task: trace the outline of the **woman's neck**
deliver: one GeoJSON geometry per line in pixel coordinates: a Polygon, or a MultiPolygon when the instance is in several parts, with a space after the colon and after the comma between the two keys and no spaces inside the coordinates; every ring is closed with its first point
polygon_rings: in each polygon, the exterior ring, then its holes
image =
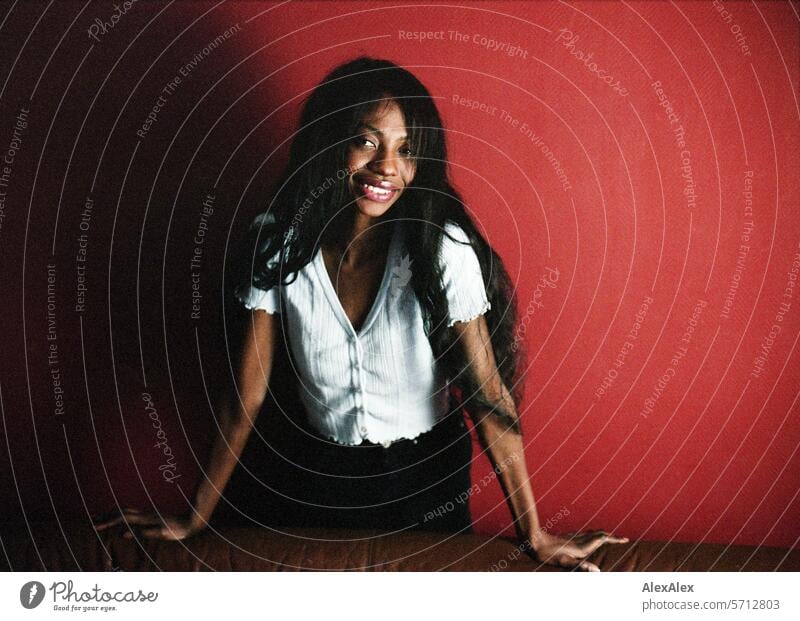
{"type": "Polygon", "coordinates": [[[391,227],[385,217],[373,218],[353,209],[341,213],[331,224],[329,228],[330,234],[325,242],[326,249],[335,253],[340,259],[340,263],[349,267],[355,267],[369,261],[376,256],[386,252],[391,233],[391,227]]]}

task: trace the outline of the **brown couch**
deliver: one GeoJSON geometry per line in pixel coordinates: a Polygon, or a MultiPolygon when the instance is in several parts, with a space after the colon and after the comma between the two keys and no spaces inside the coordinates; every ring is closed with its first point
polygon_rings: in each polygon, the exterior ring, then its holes
{"type": "MultiPolygon", "coordinates": [[[[208,531],[182,542],[152,540],[136,541],[122,538],[122,527],[99,534],[84,526],[51,525],[47,527],[31,527],[34,538],[25,529],[13,535],[6,530],[2,532],[3,553],[0,564],[5,571],[76,571],[153,571],[240,571],[352,570],[357,571],[560,571],[556,568],[541,565],[519,551],[513,541],[479,535],[451,535],[416,531],[390,535],[374,531],[338,531],[330,529],[230,527],[214,532],[208,531]]],[[[800,550],[712,544],[672,543],[638,541],[623,545],[605,545],[588,558],[606,571],[800,571],[800,550]]]]}

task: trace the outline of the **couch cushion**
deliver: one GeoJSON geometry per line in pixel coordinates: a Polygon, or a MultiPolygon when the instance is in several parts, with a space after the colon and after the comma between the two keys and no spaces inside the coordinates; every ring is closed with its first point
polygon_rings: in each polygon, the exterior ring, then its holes
{"type": "MultiPolygon", "coordinates": [[[[299,571],[343,570],[358,571],[563,571],[556,568],[539,564],[520,551],[513,541],[480,535],[452,535],[419,531],[389,534],[376,531],[338,531],[333,529],[232,527],[206,531],[182,542],[151,540],[136,541],[122,538],[123,527],[98,534],[85,525],[68,526],[31,526],[34,540],[26,530],[12,534],[3,529],[2,540],[5,555],[0,560],[6,571],[73,571],[77,570],[172,571],[299,571]]],[[[604,571],[800,571],[800,552],[776,548],[636,541],[629,544],[603,546],[588,558],[604,571]]]]}

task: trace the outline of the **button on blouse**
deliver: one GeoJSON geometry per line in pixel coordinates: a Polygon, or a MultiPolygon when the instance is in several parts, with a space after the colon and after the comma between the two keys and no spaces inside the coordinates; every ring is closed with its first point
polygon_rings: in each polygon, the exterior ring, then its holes
{"type": "MultiPolygon", "coordinates": [[[[382,281],[372,306],[360,330],[354,330],[341,304],[325,267],[321,251],[317,250],[311,261],[300,270],[292,283],[263,290],[250,285],[238,288],[235,296],[249,309],[262,309],[269,313],[281,313],[299,384],[299,392],[310,423],[322,436],[343,444],[353,445],[368,440],[386,445],[401,438],[413,438],[429,430],[449,411],[449,385],[435,359],[423,327],[422,312],[409,280],[414,269],[425,269],[410,263],[408,256],[402,256],[404,224],[395,222],[382,281]]],[[[449,306],[448,325],[473,319],[490,309],[477,256],[462,228],[449,222],[444,229],[455,241],[443,234],[439,257],[442,266],[444,288],[449,306]]]]}

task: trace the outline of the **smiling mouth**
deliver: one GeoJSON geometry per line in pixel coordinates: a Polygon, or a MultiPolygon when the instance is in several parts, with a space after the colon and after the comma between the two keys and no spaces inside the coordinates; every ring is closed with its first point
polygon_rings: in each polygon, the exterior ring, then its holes
{"type": "Polygon", "coordinates": [[[391,200],[398,191],[400,189],[388,182],[383,182],[370,178],[355,178],[357,185],[364,197],[374,202],[385,203],[391,200]]]}

